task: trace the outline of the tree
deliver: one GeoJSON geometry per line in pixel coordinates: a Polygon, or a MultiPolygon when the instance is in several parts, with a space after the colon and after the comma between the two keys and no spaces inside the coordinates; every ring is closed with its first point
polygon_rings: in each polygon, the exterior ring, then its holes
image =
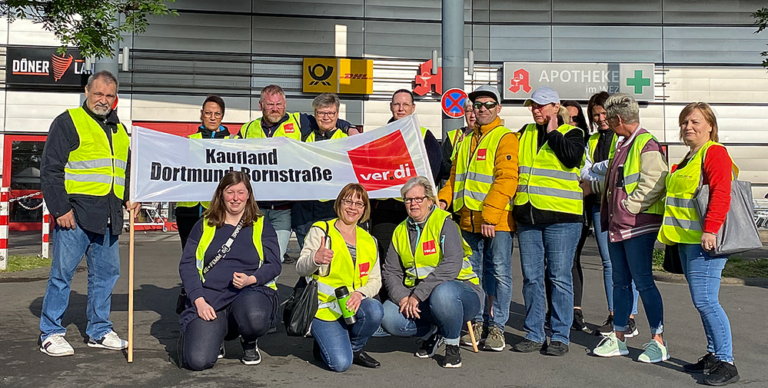
{"type": "Polygon", "coordinates": [[[59,49],[59,53],[64,53],[69,45],[78,46],[83,56],[101,58],[114,56],[113,44],[123,40],[121,33],[144,33],[148,25],[148,16],[178,15],[176,11],[167,9],[166,0],[8,0],[0,3],[0,15],[7,16],[11,22],[17,19],[29,19],[42,25],[45,30],[52,32],[62,45],[59,49]],[[125,19],[122,24],[117,23],[122,15],[125,19]]]}
{"type": "MultiPolygon", "coordinates": [[[[758,30],[754,33],[759,33],[768,27],[768,8],[763,8],[750,15],[755,18],[755,25],[758,25],[758,30]]],[[[763,67],[768,67],[768,59],[764,59],[762,63],[763,67]]],[[[768,51],[763,51],[760,55],[764,57],[768,57],[768,51]]]]}

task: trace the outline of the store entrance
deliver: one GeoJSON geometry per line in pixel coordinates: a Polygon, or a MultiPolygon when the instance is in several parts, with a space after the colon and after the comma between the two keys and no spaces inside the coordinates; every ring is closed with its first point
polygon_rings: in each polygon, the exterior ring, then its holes
{"type": "Polygon", "coordinates": [[[42,230],[42,200],[40,176],[40,171],[43,149],[47,136],[15,135],[5,135],[2,185],[10,188],[9,219],[10,223],[9,227],[10,231],[31,231],[42,230]]]}

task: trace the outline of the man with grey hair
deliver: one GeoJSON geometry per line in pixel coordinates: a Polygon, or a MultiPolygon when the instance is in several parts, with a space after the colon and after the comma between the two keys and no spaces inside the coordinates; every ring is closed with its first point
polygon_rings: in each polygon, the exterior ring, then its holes
{"type": "Polygon", "coordinates": [[[85,88],[85,101],[81,107],[67,110],[52,122],[44,148],[41,165],[41,185],[45,201],[55,221],[53,233],[53,259],[42,307],[40,323],[40,351],[51,356],[74,355],[74,349],[65,339],[66,329],[61,322],[68,306],[72,279],[78,264],[85,254],[88,266],[87,333],[89,347],[117,350],[125,348],[128,344],[116,334],[109,319],[112,291],[120,273],[118,237],[123,228],[123,207],[137,210],[140,206],[127,201],[129,161],[129,138],[125,128],[120,122],[115,111],[117,96],[117,79],[106,70],[91,75],[85,88]]]}
{"type": "MultiPolygon", "coordinates": [[[[314,117],[303,113],[286,113],[287,102],[285,92],[282,87],[273,84],[263,88],[260,95],[259,106],[263,116],[245,124],[240,131],[240,137],[245,139],[258,138],[287,137],[301,142],[312,134],[317,125],[314,117]]],[[[259,206],[276,230],[280,251],[280,257],[283,261],[291,235],[292,217],[291,212],[293,205],[290,201],[259,201],[259,206]]],[[[337,120],[335,127],[340,128],[346,133],[351,127],[349,122],[342,120],[337,120]]]]}
{"type": "MultiPolygon", "coordinates": [[[[639,124],[639,105],[630,95],[618,93],[606,99],[604,106],[608,123],[616,134],[624,138],[617,143],[615,153],[606,176],[605,196],[601,206],[601,218],[602,230],[608,230],[609,242],[608,246],[613,267],[613,289],[614,309],[613,332],[603,339],[593,351],[596,356],[609,357],[627,355],[626,333],[633,304],[632,282],[634,282],[642,300],[650,326],[651,340],[644,347],[644,351],[637,359],[642,362],[655,363],[669,359],[667,345],[663,338],[663,305],[661,295],[653,280],[652,265],[654,244],[661,225],[664,211],[665,182],[668,171],[661,146],[654,136],[639,124]]],[[[588,186],[585,195],[589,194],[588,186]]]]}

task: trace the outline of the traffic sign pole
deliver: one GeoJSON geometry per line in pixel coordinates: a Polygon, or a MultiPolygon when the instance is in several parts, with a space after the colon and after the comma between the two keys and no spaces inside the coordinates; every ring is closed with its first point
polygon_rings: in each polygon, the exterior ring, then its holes
{"type": "MultiPolygon", "coordinates": [[[[464,89],[464,0],[442,0],[442,54],[443,58],[442,67],[442,81],[443,91],[448,90],[453,88],[464,89]]],[[[442,138],[446,140],[448,131],[461,127],[463,123],[462,119],[443,115],[442,124],[442,138]]]]}

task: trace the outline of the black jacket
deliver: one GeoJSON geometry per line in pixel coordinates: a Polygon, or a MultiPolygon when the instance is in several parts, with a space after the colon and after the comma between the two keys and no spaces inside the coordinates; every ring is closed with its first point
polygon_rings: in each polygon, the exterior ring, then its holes
{"type": "MultiPolygon", "coordinates": [[[[86,231],[99,234],[106,234],[108,223],[110,227],[109,234],[116,235],[121,234],[123,225],[123,207],[124,201],[119,199],[113,191],[104,196],[76,195],[69,195],[65,188],[64,168],[69,158],[70,153],[79,147],[79,137],[71,117],[68,112],[64,112],[52,122],[44,148],[41,164],[41,185],[44,198],[51,215],[55,218],[59,217],[72,210],[79,226],[86,231]]],[[[118,116],[115,110],[110,111],[106,117],[95,115],[84,103],[83,108],[105,131],[111,144],[112,134],[117,132],[118,116]]],[[[130,179],[130,153],[126,173],[126,180],[124,198],[128,200],[130,179]]]]}

